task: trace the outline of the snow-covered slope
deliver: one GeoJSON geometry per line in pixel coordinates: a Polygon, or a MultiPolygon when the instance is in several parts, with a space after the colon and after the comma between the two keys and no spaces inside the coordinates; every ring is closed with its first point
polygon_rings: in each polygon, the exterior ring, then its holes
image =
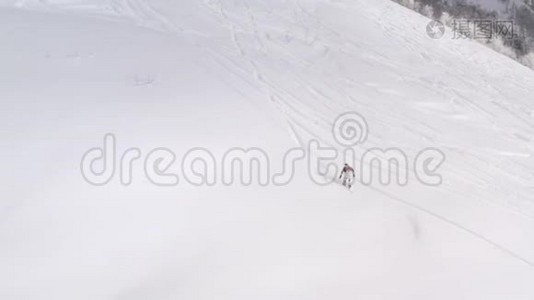
{"type": "Polygon", "coordinates": [[[431,40],[426,33],[427,19],[387,0],[293,1],[161,1],[12,1],[0,0],[0,71],[2,188],[0,194],[0,299],[532,299],[534,295],[534,142],[534,72],[478,44],[452,39],[431,40]],[[447,157],[440,170],[444,184],[428,187],[412,179],[407,186],[357,185],[352,194],[337,185],[317,186],[308,179],[302,162],[295,179],[287,186],[232,186],[194,187],[185,183],[172,187],[154,186],[143,175],[143,164],[135,164],[133,184],[123,187],[117,178],[100,188],[83,181],[79,163],[86,150],[101,145],[105,133],[115,133],[118,153],[137,146],[144,155],[156,147],[169,147],[180,157],[194,147],[206,147],[218,157],[232,147],[259,147],[268,153],[276,169],[288,148],[304,146],[312,139],[343,149],[332,139],[332,124],[338,115],[354,110],[366,118],[371,132],[363,148],[400,148],[412,159],[421,148],[438,147],[447,157]]]}

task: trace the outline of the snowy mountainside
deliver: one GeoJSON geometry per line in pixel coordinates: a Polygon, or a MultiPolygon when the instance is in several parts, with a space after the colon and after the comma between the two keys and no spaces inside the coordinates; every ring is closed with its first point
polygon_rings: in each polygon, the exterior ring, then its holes
{"type": "MultiPolygon", "coordinates": [[[[448,38],[432,40],[425,31],[429,20],[390,1],[258,1],[132,1],[0,1],[0,33],[4,41],[0,47],[2,119],[0,215],[0,299],[492,299],[531,299],[534,295],[534,162],[532,158],[534,134],[533,71],[476,43],[448,38]],[[207,147],[218,158],[232,147],[259,147],[268,153],[276,169],[288,148],[305,147],[311,139],[343,149],[332,136],[332,124],[340,114],[355,110],[369,123],[369,137],[359,150],[401,148],[411,160],[423,148],[437,148],[447,156],[440,170],[444,182],[437,187],[420,184],[411,172],[408,186],[357,185],[351,194],[339,185],[320,186],[310,182],[302,162],[294,180],[285,186],[232,186],[194,187],[183,182],[175,187],[158,187],[145,180],[142,163],[134,164],[133,183],[124,187],[116,178],[100,188],[85,182],[79,172],[82,155],[91,147],[101,147],[105,133],[115,134],[118,154],[137,146],[143,155],[158,147],[172,148],[180,159],[189,148],[207,147]]],[[[171,169],[180,173],[178,161],[171,169]]]]}
{"type": "Polygon", "coordinates": [[[8,7],[14,7],[32,10],[43,10],[53,12],[75,13],[76,14],[97,16],[119,20],[134,22],[140,25],[161,30],[168,30],[175,29],[162,15],[153,9],[151,5],[144,1],[140,0],[52,0],[45,1],[41,0],[1,0],[0,5],[8,7]]]}

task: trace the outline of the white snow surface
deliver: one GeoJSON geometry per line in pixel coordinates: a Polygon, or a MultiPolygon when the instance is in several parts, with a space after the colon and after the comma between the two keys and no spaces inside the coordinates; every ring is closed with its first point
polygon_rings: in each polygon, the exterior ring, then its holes
{"type": "Polygon", "coordinates": [[[534,299],[534,72],[476,43],[447,37],[435,41],[426,35],[427,19],[388,0],[274,0],[198,1],[88,0],[34,1],[0,0],[0,147],[0,299],[517,299],[534,299]],[[276,169],[285,151],[314,139],[335,146],[330,127],[338,115],[353,110],[365,117],[371,130],[364,148],[401,148],[412,158],[421,148],[436,147],[448,157],[440,169],[443,185],[425,186],[412,178],[407,186],[357,185],[351,193],[338,185],[318,186],[307,179],[302,162],[295,180],[284,187],[239,186],[194,187],[185,183],[174,187],[156,187],[142,176],[143,164],[135,164],[133,185],[123,187],[117,178],[104,187],[93,186],[84,181],[79,168],[83,153],[101,144],[105,133],[115,133],[118,153],[137,146],[144,154],[159,146],[175,150],[178,158],[194,147],[205,147],[218,155],[233,147],[258,147],[268,152],[276,169]]]}

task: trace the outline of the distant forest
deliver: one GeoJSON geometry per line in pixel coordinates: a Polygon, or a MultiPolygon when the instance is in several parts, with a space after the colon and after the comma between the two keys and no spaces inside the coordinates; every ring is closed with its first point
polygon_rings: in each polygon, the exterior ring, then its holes
{"type": "Polygon", "coordinates": [[[534,69],[534,0],[494,0],[493,5],[489,5],[489,1],[479,1],[483,3],[472,0],[393,0],[426,16],[444,23],[453,28],[458,28],[454,24],[460,20],[491,20],[496,23],[504,20],[513,25],[514,37],[494,35],[481,41],[495,50],[511,57],[534,69]]]}

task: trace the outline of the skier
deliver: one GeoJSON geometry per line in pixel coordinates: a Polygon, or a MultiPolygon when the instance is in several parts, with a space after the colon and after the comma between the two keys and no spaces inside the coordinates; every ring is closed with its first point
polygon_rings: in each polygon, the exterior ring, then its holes
{"type": "Polygon", "coordinates": [[[343,179],[342,184],[350,189],[355,178],[355,173],[353,168],[351,167],[346,163],[345,163],[339,178],[341,179],[343,176],[343,179]]]}

